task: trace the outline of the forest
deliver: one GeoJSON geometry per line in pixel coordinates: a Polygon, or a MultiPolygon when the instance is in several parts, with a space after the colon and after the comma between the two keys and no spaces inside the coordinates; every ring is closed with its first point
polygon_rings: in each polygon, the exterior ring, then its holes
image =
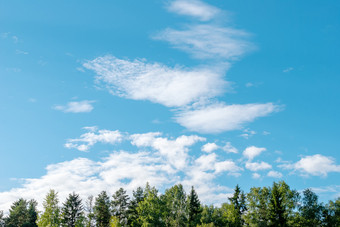
{"type": "Polygon", "coordinates": [[[35,226],[44,227],[74,226],[83,227],[144,226],[156,227],[171,226],[201,227],[234,226],[328,226],[336,227],[340,225],[340,197],[325,204],[318,201],[318,196],[310,189],[306,189],[302,192],[292,189],[283,181],[273,183],[271,187],[253,187],[246,194],[237,184],[231,197],[225,199],[225,203],[218,206],[202,204],[193,186],[187,195],[181,183],[165,190],[161,195],[156,188],[150,186],[148,182],[144,188],[140,187],[133,191],[131,199],[123,187],[110,196],[105,190],[95,197],[90,195],[84,202],[76,192],[71,192],[63,203],[59,204],[58,193],[54,190],[50,190],[44,198],[42,211],[38,211],[36,199],[27,200],[22,198],[14,201],[8,212],[0,211],[0,226],[11,227],[31,227],[35,226]]]}

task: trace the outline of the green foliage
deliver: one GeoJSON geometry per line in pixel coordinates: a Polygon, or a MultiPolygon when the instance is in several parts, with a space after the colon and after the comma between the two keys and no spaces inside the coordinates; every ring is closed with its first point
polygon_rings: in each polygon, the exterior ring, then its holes
{"type": "Polygon", "coordinates": [[[190,193],[187,199],[188,218],[188,226],[191,227],[196,227],[200,222],[202,211],[203,210],[201,206],[201,204],[198,198],[198,196],[193,186],[192,187],[190,193]]]}
{"type": "Polygon", "coordinates": [[[94,210],[94,217],[96,222],[96,226],[99,227],[108,227],[110,223],[111,214],[110,209],[110,201],[109,197],[105,191],[103,191],[96,197],[95,201],[94,210]]]}
{"type": "Polygon", "coordinates": [[[9,215],[5,220],[5,226],[8,227],[34,227],[38,225],[36,225],[37,213],[37,208],[36,210],[37,202],[33,200],[28,201],[22,198],[17,201],[14,202],[9,211],[9,215]]]}
{"type": "Polygon", "coordinates": [[[60,210],[58,206],[58,201],[59,203],[57,192],[51,189],[44,199],[43,206],[44,210],[42,214],[38,220],[37,223],[39,227],[58,227],[60,224],[60,210]]]}
{"type": "Polygon", "coordinates": [[[233,197],[229,198],[229,199],[231,203],[234,207],[234,218],[232,218],[233,220],[232,225],[236,227],[238,226],[242,226],[244,221],[242,217],[242,216],[247,209],[246,206],[246,198],[244,192],[240,189],[239,185],[236,185],[234,192],[233,197]]]}
{"type": "Polygon", "coordinates": [[[84,217],[82,201],[79,196],[79,195],[74,193],[70,194],[63,205],[62,210],[62,216],[61,220],[62,226],[69,227],[80,227],[84,226],[85,217],[84,217]]]}
{"type": "Polygon", "coordinates": [[[164,207],[161,200],[158,196],[158,192],[156,188],[151,186],[147,183],[147,184],[144,191],[144,199],[138,203],[137,211],[139,216],[138,218],[143,227],[146,226],[156,226],[158,227],[165,226],[164,221],[162,218],[163,210],[164,212],[164,207]]]}
{"type": "Polygon", "coordinates": [[[332,227],[336,227],[340,226],[340,197],[339,197],[333,202],[334,201],[329,201],[329,202],[325,207],[323,210],[323,215],[322,213],[323,219],[323,226],[332,227]]]}
{"type": "Polygon", "coordinates": [[[298,218],[298,224],[301,226],[312,226],[312,227],[316,226],[320,226],[323,208],[322,204],[318,204],[318,196],[313,192],[309,189],[307,189],[303,191],[302,205],[299,208],[300,214],[298,218]]]}
{"type": "Polygon", "coordinates": [[[117,217],[117,218],[122,226],[126,226],[127,224],[128,212],[129,198],[126,192],[123,188],[121,188],[113,195],[112,206],[112,212],[113,216],[117,217]]]}
{"type": "Polygon", "coordinates": [[[137,208],[140,202],[144,200],[144,193],[143,188],[139,187],[135,190],[137,191],[133,191],[133,197],[129,204],[128,209],[128,226],[132,226],[133,227],[142,225],[139,219],[138,218],[138,213],[137,208]]]}
{"type": "Polygon", "coordinates": [[[267,187],[263,187],[263,188],[258,187],[256,188],[251,188],[249,193],[247,195],[247,213],[245,216],[246,223],[251,226],[267,226],[267,225],[269,218],[269,214],[268,209],[269,205],[270,191],[267,187]]]}
{"type": "Polygon", "coordinates": [[[116,216],[112,216],[110,220],[110,227],[121,227],[122,225],[121,226],[120,221],[118,217],[116,216]]]}
{"type": "Polygon", "coordinates": [[[181,184],[173,186],[169,189],[166,190],[164,195],[161,198],[162,202],[165,206],[164,212],[163,213],[163,217],[167,226],[175,226],[177,227],[182,226],[186,226],[187,220],[187,213],[186,194],[181,184]]]}

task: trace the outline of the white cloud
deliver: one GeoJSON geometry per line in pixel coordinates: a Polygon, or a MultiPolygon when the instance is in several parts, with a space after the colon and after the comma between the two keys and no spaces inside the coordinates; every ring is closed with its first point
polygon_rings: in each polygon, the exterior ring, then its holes
{"type": "Polygon", "coordinates": [[[215,150],[219,149],[219,146],[214,143],[206,143],[206,144],[202,146],[201,150],[205,152],[210,153],[215,150]]]}
{"type": "Polygon", "coordinates": [[[91,61],[86,62],[83,66],[94,71],[97,75],[96,80],[103,83],[109,90],[112,94],[134,100],[148,100],[152,102],[161,104],[170,107],[178,107],[187,105],[193,102],[198,101],[202,98],[211,98],[223,93],[227,87],[228,83],[222,79],[222,74],[220,70],[204,68],[187,69],[179,67],[172,68],[158,63],[147,63],[141,60],[136,60],[132,61],[119,59],[113,56],[108,55],[103,57],[99,57],[91,61]]]}
{"type": "MultiPolygon", "coordinates": [[[[46,193],[52,188],[59,192],[60,200],[62,203],[69,193],[73,191],[80,194],[82,198],[92,195],[96,196],[100,191],[105,190],[110,194],[114,193],[118,188],[122,187],[126,189],[129,194],[139,186],[144,186],[147,181],[161,190],[178,183],[182,183],[188,192],[193,184],[200,197],[200,200],[205,203],[213,203],[217,204],[225,201],[233,190],[214,181],[219,176],[223,174],[227,174],[231,176],[238,176],[243,169],[231,160],[226,160],[213,153],[206,155],[202,155],[197,158],[193,155],[189,154],[190,148],[197,142],[206,140],[197,136],[180,136],[174,139],[165,137],[161,137],[161,133],[155,133],[135,134],[125,137],[126,140],[130,140],[135,150],[129,151],[114,151],[104,158],[99,161],[95,161],[85,158],[79,158],[54,164],[48,165],[46,174],[38,178],[23,179],[23,184],[19,187],[4,192],[0,192],[0,210],[8,210],[12,202],[21,197],[28,199],[35,198],[39,203],[39,210],[46,193]],[[184,153],[185,165],[178,165],[177,160],[180,164],[184,153]]],[[[81,143],[91,146],[97,142],[106,143],[115,143],[120,137],[118,131],[103,130],[99,130],[95,127],[85,127],[89,132],[80,136],[80,139],[73,139],[71,144],[76,148],[81,143]]]]}
{"type": "Polygon", "coordinates": [[[212,6],[202,2],[198,0],[176,0],[171,2],[168,6],[168,10],[177,14],[191,16],[197,18],[202,21],[206,21],[210,20],[216,16],[220,11],[218,8],[212,6]]]}
{"type": "Polygon", "coordinates": [[[217,133],[239,129],[246,123],[254,121],[256,118],[266,116],[271,113],[278,110],[280,108],[272,103],[267,103],[263,104],[227,105],[223,103],[206,106],[192,110],[185,110],[177,113],[177,115],[175,118],[178,123],[190,130],[202,133],[217,133]]]}
{"type": "Polygon", "coordinates": [[[121,133],[117,130],[113,131],[107,130],[99,130],[98,131],[96,127],[84,127],[84,129],[90,131],[86,133],[85,133],[80,136],[80,138],[74,139],[68,139],[65,145],[63,145],[67,148],[74,148],[80,151],[87,151],[94,145],[99,142],[109,144],[113,144],[121,142],[123,138],[123,134],[121,133]]]}
{"type": "Polygon", "coordinates": [[[227,152],[230,153],[238,153],[238,149],[233,146],[232,146],[230,142],[227,142],[226,144],[222,149],[227,152]]]}
{"type": "Polygon", "coordinates": [[[267,175],[269,177],[278,178],[282,178],[283,177],[282,173],[281,173],[277,171],[269,171],[267,175]]]}
{"type": "Polygon", "coordinates": [[[162,40],[169,42],[173,47],[184,51],[199,59],[216,59],[235,60],[246,53],[254,49],[254,46],[249,42],[245,40],[250,35],[244,31],[228,27],[222,27],[217,25],[207,24],[202,25],[189,25],[186,30],[177,30],[169,28],[164,30],[154,37],[155,39],[162,40]]]}
{"type": "Polygon", "coordinates": [[[183,170],[187,166],[188,158],[188,151],[189,151],[188,147],[200,141],[205,141],[206,139],[202,137],[196,136],[197,135],[187,136],[183,135],[173,140],[168,139],[163,137],[160,137],[160,133],[156,132],[157,133],[135,134],[131,135],[131,143],[138,147],[151,147],[159,152],[160,155],[166,158],[169,164],[173,167],[178,170],[183,170]]]}
{"type": "Polygon", "coordinates": [[[292,170],[300,172],[301,174],[306,176],[310,175],[315,176],[327,176],[328,173],[333,172],[340,172],[340,165],[335,165],[335,160],[331,157],[324,156],[320,154],[315,154],[317,155],[302,157],[298,162],[291,164],[283,164],[279,166],[279,167],[287,169],[292,169],[292,170]]]}
{"type": "Polygon", "coordinates": [[[266,148],[261,148],[253,146],[249,146],[251,147],[247,147],[243,152],[243,156],[247,158],[249,162],[250,161],[253,160],[256,156],[260,155],[263,151],[266,151],[266,148]]]}
{"type": "Polygon", "coordinates": [[[271,165],[267,163],[262,161],[263,162],[247,162],[245,166],[248,169],[255,172],[255,171],[264,170],[271,169],[272,167],[271,165]]]}
{"type": "Polygon", "coordinates": [[[86,100],[82,101],[78,101],[80,102],[73,101],[75,102],[70,102],[63,106],[64,105],[57,105],[53,107],[55,108],[53,109],[62,111],[66,113],[70,112],[73,113],[78,113],[91,112],[94,108],[91,103],[95,102],[94,101],[86,100]]]}

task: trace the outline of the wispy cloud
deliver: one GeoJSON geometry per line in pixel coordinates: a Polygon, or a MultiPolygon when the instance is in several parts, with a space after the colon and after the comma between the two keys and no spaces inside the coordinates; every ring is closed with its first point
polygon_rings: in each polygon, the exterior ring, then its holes
{"type": "Polygon", "coordinates": [[[299,172],[301,175],[306,176],[321,176],[325,177],[331,172],[340,172],[340,165],[336,165],[335,162],[334,158],[321,155],[322,154],[317,154],[315,155],[302,157],[298,162],[294,163],[285,163],[278,166],[284,169],[290,169],[294,171],[295,172],[299,172]]]}
{"type": "Polygon", "coordinates": [[[88,131],[80,136],[80,138],[72,139],[68,139],[64,146],[67,148],[74,148],[80,151],[89,151],[90,148],[97,143],[101,142],[99,143],[113,144],[121,142],[123,140],[124,136],[122,133],[117,130],[113,131],[107,130],[99,130],[95,127],[85,127],[84,129],[88,131]]]}
{"type": "Polygon", "coordinates": [[[169,28],[159,33],[158,35],[154,36],[155,39],[167,41],[174,47],[184,51],[192,55],[193,57],[201,59],[213,59],[236,60],[247,52],[254,49],[254,45],[246,40],[249,36],[247,32],[229,27],[223,27],[211,24],[204,24],[200,25],[188,25],[185,30],[177,30],[169,28]]]}
{"type": "Polygon", "coordinates": [[[120,59],[110,55],[102,57],[99,57],[91,61],[86,62],[83,66],[96,72],[96,80],[103,83],[109,90],[113,94],[118,96],[136,100],[148,100],[152,102],[157,103],[170,107],[177,107],[187,105],[202,98],[210,98],[222,94],[228,86],[228,82],[223,80],[220,70],[197,67],[193,69],[189,69],[181,67],[177,67],[171,68],[159,63],[147,63],[142,60],[134,60],[132,61],[120,59]]]}
{"type": "Polygon", "coordinates": [[[189,16],[196,18],[202,21],[207,21],[213,19],[219,12],[220,14],[220,9],[219,9],[215,7],[198,0],[177,0],[170,2],[170,3],[167,8],[171,12],[177,13],[177,14],[189,16]]]}
{"type": "Polygon", "coordinates": [[[247,162],[245,166],[248,169],[255,172],[258,171],[263,170],[267,170],[272,168],[272,166],[271,165],[267,163],[262,161],[263,162],[247,162]]]}
{"type": "Polygon", "coordinates": [[[91,112],[94,108],[92,104],[93,103],[96,101],[85,100],[83,101],[78,101],[70,102],[65,105],[56,105],[53,107],[55,110],[59,110],[64,112],[67,113],[78,113],[91,112]]]}
{"type": "Polygon", "coordinates": [[[175,118],[178,123],[183,126],[192,131],[204,133],[218,133],[237,129],[241,129],[244,124],[254,121],[257,117],[263,117],[268,115],[271,113],[279,110],[279,106],[275,105],[272,103],[259,104],[231,105],[227,105],[223,103],[219,103],[208,106],[204,106],[193,110],[185,110],[178,112],[175,118]]]}
{"type": "Polygon", "coordinates": [[[293,67],[289,67],[285,69],[282,71],[285,73],[287,73],[291,71],[295,69],[293,67]]]}

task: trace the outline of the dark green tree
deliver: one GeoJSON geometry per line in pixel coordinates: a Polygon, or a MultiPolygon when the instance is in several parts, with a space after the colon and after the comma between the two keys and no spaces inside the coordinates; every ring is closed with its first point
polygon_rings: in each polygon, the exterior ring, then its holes
{"type": "Polygon", "coordinates": [[[229,200],[234,207],[235,216],[235,220],[233,224],[235,226],[242,226],[244,221],[243,220],[242,216],[247,209],[246,206],[246,198],[244,192],[240,189],[239,185],[236,185],[233,196],[230,198],[229,199],[229,200]]]}
{"type": "Polygon", "coordinates": [[[35,200],[31,200],[27,202],[28,201],[22,198],[14,202],[9,211],[9,215],[5,220],[5,226],[8,227],[33,227],[37,226],[36,224],[37,212],[36,208],[37,204],[35,200]]]}
{"type": "Polygon", "coordinates": [[[128,217],[128,213],[129,197],[126,193],[126,191],[122,188],[118,189],[113,196],[112,205],[112,212],[113,216],[117,217],[119,221],[119,223],[123,226],[127,226],[128,217]]]}
{"type": "Polygon", "coordinates": [[[68,197],[66,200],[63,204],[62,211],[62,216],[61,220],[62,226],[69,227],[79,227],[84,226],[84,220],[85,220],[83,208],[82,201],[79,196],[79,195],[74,192],[71,195],[70,193],[68,197]]]}
{"type": "Polygon", "coordinates": [[[278,184],[274,182],[271,191],[270,201],[269,208],[270,213],[269,214],[270,223],[269,226],[275,226],[280,227],[287,226],[287,218],[285,214],[286,212],[286,208],[284,204],[284,197],[283,193],[279,188],[278,184]]]}
{"type": "Polygon", "coordinates": [[[5,219],[4,214],[2,210],[0,210],[0,227],[3,227],[5,224],[5,219]]]}
{"type": "Polygon", "coordinates": [[[318,197],[311,189],[307,189],[303,191],[302,205],[299,208],[301,219],[300,224],[303,226],[320,226],[321,222],[323,208],[322,204],[318,204],[318,197]]]}
{"type": "Polygon", "coordinates": [[[193,186],[192,187],[190,193],[188,196],[187,200],[188,218],[188,226],[191,227],[196,227],[200,222],[201,217],[203,208],[202,210],[201,204],[198,198],[198,196],[193,186]]]}
{"type": "Polygon", "coordinates": [[[97,227],[108,227],[110,223],[111,214],[110,209],[110,199],[106,192],[104,191],[103,191],[96,197],[95,201],[94,210],[94,215],[97,227]]]}
{"type": "Polygon", "coordinates": [[[323,216],[322,226],[332,227],[336,227],[340,226],[340,197],[339,197],[333,202],[334,201],[329,201],[327,205],[324,207],[322,216],[323,216]]]}
{"type": "Polygon", "coordinates": [[[144,200],[144,192],[142,187],[138,187],[135,192],[134,190],[133,193],[133,197],[130,202],[128,208],[128,226],[133,226],[131,227],[140,226],[142,225],[138,219],[138,213],[137,208],[139,203],[144,200]]]}
{"type": "Polygon", "coordinates": [[[38,219],[37,223],[39,227],[59,227],[60,225],[60,209],[58,205],[59,202],[58,197],[58,193],[51,189],[44,199],[43,206],[44,210],[40,217],[38,219]]]}
{"type": "Polygon", "coordinates": [[[187,213],[186,194],[181,184],[177,184],[179,185],[175,185],[169,189],[166,190],[164,195],[162,196],[161,197],[162,201],[165,206],[165,209],[163,215],[164,220],[167,226],[174,226],[178,227],[182,226],[186,226],[187,222],[187,213]]]}

